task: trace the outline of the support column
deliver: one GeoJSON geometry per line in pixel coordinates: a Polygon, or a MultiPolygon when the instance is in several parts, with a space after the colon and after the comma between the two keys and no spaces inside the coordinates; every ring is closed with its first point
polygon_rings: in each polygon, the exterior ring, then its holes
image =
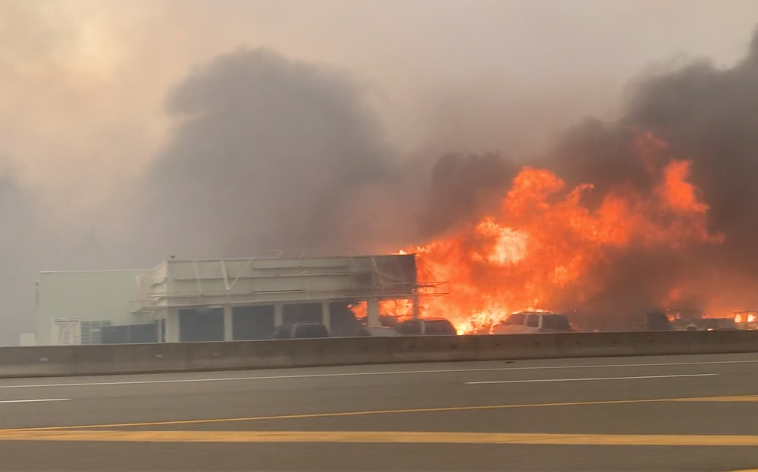
{"type": "Polygon", "coordinates": [[[283,323],[283,305],[281,304],[275,304],[274,307],[274,326],[277,327],[282,325],[283,323]]]}
{"type": "Polygon", "coordinates": [[[412,305],[413,305],[412,309],[413,309],[412,313],[413,319],[417,319],[420,317],[420,313],[419,298],[417,294],[416,296],[412,297],[412,305]]]}
{"type": "Polygon", "coordinates": [[[381,323],[379,317],[379,304],[378,299],[375,298],[367,300],[367,327],[380,327],[381,323]]]}
{"type": "Polygon", "coordinates": [[[233,341],[233,316],[232,307],[229,305],[225,305],[223,309],[224,335],[224,341],[233,341]]]}
{"type": "Polygon", "coordinates": [[[179,314],[177,309],[167,309],[166,316],[166,329],[165,336],[166,342],[180,342],[180,331],[179,314]]]}
{"type": "Polygon", "coordinates": [[[322,303],[322,324],[326,327],[329,332],[331,332],[331,321],[330,306],[330,302],[326,301],[322,303]]]}
{"type": "Polygon", "coordinates": [[[165,320],[166,314],[163,310],[159,310],[155,319],[157,335],[157,342],[160,343],[164,342],[165,338],[164,337],[164,330],[166,321],[165,320]]]}

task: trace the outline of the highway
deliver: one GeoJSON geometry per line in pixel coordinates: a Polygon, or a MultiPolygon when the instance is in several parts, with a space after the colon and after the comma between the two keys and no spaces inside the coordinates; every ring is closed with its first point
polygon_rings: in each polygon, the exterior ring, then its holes
{"type": "Polygon", "coordinates": [[[0,380],[0,471],[237,471],[243,470],[334,471],[473,471],[496,470],[535,471],[728,471],[758,468],[758,354],[741,355],[613,358],[537,361],[418,364],[177,374],[0,380]]]}

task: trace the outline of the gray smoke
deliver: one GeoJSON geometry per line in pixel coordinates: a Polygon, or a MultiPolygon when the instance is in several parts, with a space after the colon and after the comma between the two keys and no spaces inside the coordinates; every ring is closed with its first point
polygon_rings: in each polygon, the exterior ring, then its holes
{"type": "Polygon", "coordinates": [[[345,74],[333,68],[290,60],[268,50],[241,50],[218,58],[194,72],[171,92],[165,108],[177,124],[167,145],[157,156],[146,180],[144,217],[153,223],[154,245],[167,240],[171,245],[162,248],[163,253],[186,257],[246,256],[257,250],[305,248],[359,248],[366,251],[399,238],[410,230],[400,219],[401,171],[392,147],[383,138],[381,127],[368,105],[369,96],[345,74]]]}
{"type": "MultiPolygon", "coordinates": [[[[639,130],[650,131],[670,144],[670,155],[692,161],[692,182],[702,191],[702,198],[710,207],[708,224],[710,231],[724,233],[726,243],[685,248],[677,251],[645,251],[634,249],[609,255],[609,261],[590,276],[601,290],[590,299],[581,301],[567,297],[562,308],[604,311],[639,309],[656,304],[677,286],[687,285],[697,295],[680,301],[704,309],[714,299],[727,309],[752,308],[758,307],[758,246],[755,241],[758,230],[758,86],[758,31],[747,56],[732,68],[720,69],[703,59],[645,77],[635,82],[622,118],[612,123],[590,118],[570,129],[558,145],[538,164],[555,172],[571,186],[591,182],[596,186],[583,203],[592,208],[613,186],[629,185],[644,193],[654,184],[634,146],[639,130]]],[[[455,164],[457,188],[439,179],[434,181],[432,192],[443,192],[452,187],[448,195],[474,195],[482,189],[494,186],[501,196],[506,192],[513,169],[505,161],[494,163],[492,157],[474,156],[455,164]]],[[[469,218],[457,212],[457,221],[449,215],[436,220],[443,231],[469,218]]],[[[440,167],[449,167],[450,156],[440,159],[440,167]]]]}
{"type": "Polygon", "coordinates": [[[718,298],[724,307],[747,308],[758,304],[758,276],[755,269],[755,260],[758,255],[754,236],[758,230],[758,90],[758,34],[755,34],[747,57],[730,69],[719,69],[704,60],[641,80],[631,97],[625,116],[615,125],[601,131],[595,129],[578,131],[573,140],[586,148],[585,160],[562,161],[562,171],[573,179],[592,177],[602,184],[614,183],[624,179],[633,181],[638,188],[646,188],[641,160],[622,151],[608,152],[608,145],[629,150],[631,142],[630,131],[638,128],[651,131],[671,144],[673,155],[693,161],[692,178],[709,207],[709,229],[726,234],[724,245],[694,248],[676,253],[626,255],[618,258],[603,275],[608,283],[619,286],[600,295],[598,299],[606,304],[615,300],[622,291],[636,295],[637,303],[651,303],[665,290],[685,281],[702,296],[688,303],[707,304],[708,299],[718,298]]]}
{"type": "Polygon", "coordinates": [[[33,197],[21,187],[12,171],[4,169],[0,172],[0,220],[2,227],[0,234],[0,258],[4,267],[0,274],[0,282],[3,310],[0,316],[4,320],[3,328],[0,332],[0,345],[18,343],[18,333],[30,330],[33,324],[33,311],[34,289],[32,282],[36,276],[34,268],[42,259],[43,245],[39,244],[36,206],[33,197]]]}
{"type": "Polygon", "coordinates": [[[429,190],[419,220],[421,235],[428,236],[442,233],[450,227],[461,221],[477,220],[495,210],[504,190],[518,171],[518,166],[510,160],[504,159],[497,154],[467,155],[448,153],[439,158],[432,169],[429,190]]]}
{"type": "Polygon", "coordinates": [[[136,182],[119,188],[120,197],[113,200],[108,215],[93,214],[88,221],[77,221],[77,237],[64,237],[49,224],[38,224],[38,206],[31,191],[19,185],[12,172],[0,172],[0,256],[6,269],[0,273],[0,296],[6,310],[0,344],[16,344],[20,332],[33,330],[34,281],[39,270],[79,270],[151,267],[173,255],[180,258],[248,257],[260,250],[295,249],[352,249],[363,252],[392,250],[407,243],[414,230],[412,205],[407,205],[407,196],[415,191],[394,149],[384,136],[382,125],[374,115],[367,90],[340,69],[288,59],[272,51],[243,49],[217,58],[193,71],[169,93],[164,108],[174,124],[168,139],[147,170],[136,182]]]}
{"type": "MultiPolygon", "coordinates": [[[[493,154],[477,155],[446,154],[439,159],[427,175],[398,162],[368,104],[369,97],[345,73],[329,67],[292,61],[266,50],[242,50],[220,57],[194,72],[170,93],[166,110],[178,122],[170,140],[155,160],[146,180],[144,213],[157,254],[185,257],[245,256],[258,249],[355,247],[361,250],[386,249],[414,238],[417,243],[492,212],[520,167],[514,160],[493,154]],[[422,199],[418,192],[428,178],[429,185],[422,199]]],[[[693,160],[692,178],[710,207],[709,230],[726,234],[724,245],[699,245],[678,250],[652,251],[636,248],[607,255],[609,262],[593,269],[590,282],[603,288],[587,300],[564,297],[565,308],[597,311],[641,309],[659,302],[675,287],[685,285],[703,296],[686,302],[703,305],[710,299],[727,296],[734,308],[757,304],[758,277],[753,275],[754,234],[758,228],[758,217],[754,211],[758,202],[758,92],[753,85],[758,77],[758,39],[745,59],[731,69],[719,69],[702,60],[642,78],[635,83],[622,118],[609,123],[591,117],[573,127],[538,164],[553,170],[571,186],[588,182],[596,185],[583,202],[591,208],[617,185],[632,186],[644,194],[654,183],[634,143],[640,130],[651,131],[670,144],[673,156],[693,160]]]]}
{"type": "MultiPolygon", "coordinates": [[[[182,258],[248,256],[260,249],[353,247],[359,251],[384,251],[439,235],[493,210],[520,166],[508,156],[448,153],[432,165],[402,162],[374,113],[367,89],[346,73],[333,67],[291,60],[270,51],[241,49],[197,68],[170,92],[164,107],[174,124],[168,139],[134,188],[123,187],[124,204],[111,210],[124,223],[110,233],[95,221],[80,240],[56,251],[56,228],[40,228],[34,198],[10,176],[0,179],[0,217],[3,223],[0,255],[7,268],[0,281],[4,307],[12,307],[0,343],[16,343],[18,330],[28,329],[35,272],[42,269],[146,267],[172,255],[182,258]]],[[[650,130],[671,144],[674,155],[693,160],[693,178],[710,207],[710,229],[726,234],[725,244],[652,253],[635,251],[609,255],[612,261],[593,273],[603,290],[582,306],[568,296],[565,306],[603,310],[613,307],[639,307],[652,304],[680,282],[693,281],[704,295],[729,294],[737,308],[758,308],[758,278],[755,274],[758,186],[758,38],[747,57],[734,67],[722,70],[702,60],[638,80],[621,119],[611,122],[590,118],[571,129],[541,163],[572,185],[590,181],[596,186],[585,203],[591,206],[619,182],[645,190],[650,188],[649,176],[632,149],[637,129],[650,130]]]]}

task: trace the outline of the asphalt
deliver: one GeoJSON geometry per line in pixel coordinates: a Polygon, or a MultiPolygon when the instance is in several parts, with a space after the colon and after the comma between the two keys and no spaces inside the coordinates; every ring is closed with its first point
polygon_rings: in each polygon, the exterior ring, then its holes
{"type": "Polygon", "coordinates": [[[448,471],[459,470],[572,471],[728,471],[758,468],[758,355],[724,355],[396,365],[185,374],[2,380],[0,384],[0,470],[59,471],[190,471],[241,470],[448,471]]]}

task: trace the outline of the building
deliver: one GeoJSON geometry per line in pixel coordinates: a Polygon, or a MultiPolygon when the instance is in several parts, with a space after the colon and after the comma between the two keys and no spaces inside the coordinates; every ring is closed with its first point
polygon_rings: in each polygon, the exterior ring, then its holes
{"type": "Polygon", "coordinates": [[[131,310],[131,302],[138,294],[136,281],[141,277],[149,275],[151,270],[122,270],[118,271],[66,272],[42,272],[36,285],[36,331],[35,341],[37,345],[81,344],[102,344],[102,328],[112,326],[127,326],[131,325],[144,326],[154,324],[149,316],[133,314],[131,310]]]}
{"type": "Polygon", "coordinates": [[[379,301],[391,299],[411,299],[416,307],[419,293],[433,294],[442,284],[417,282],[415,254],[329,257],[300,252],[267,257],[243,259],[189,260],[168,260],[149,270],[75,272],[42,272],[37,287],[37,324],[36,339],[38,344],[74,344],[212,341],[262,339],[268,337],[279,324],[299,322],[322,322],[335,335],[351,335],[357,328],[355,318],[349,306],[361,302],[367,302],[367,325],[379,326],[379,301]]]}

